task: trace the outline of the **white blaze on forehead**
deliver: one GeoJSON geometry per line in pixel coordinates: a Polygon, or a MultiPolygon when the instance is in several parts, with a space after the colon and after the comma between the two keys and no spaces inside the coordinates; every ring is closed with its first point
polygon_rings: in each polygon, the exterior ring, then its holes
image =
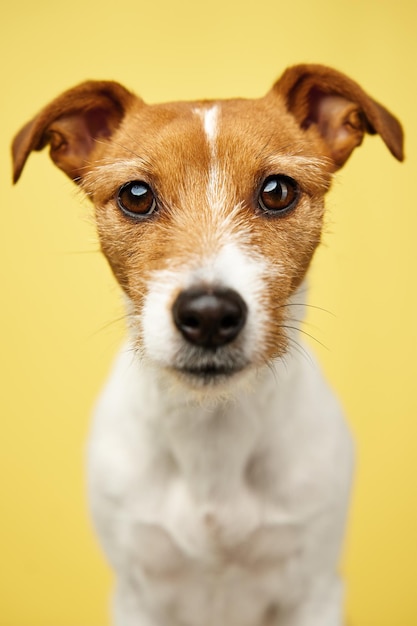
{"type": "Polygon", "coordinates": [[[225,173],[222,169],[218,156],[218,152],[217,148],[220,125],[220,105],[216,104],[209,108],[195,109],[195,113],[200,117],[209,148],[210,152],[210,161],[208,175],[208,182],[206,196],[210,212],[223,213],[226,206],[227,199],[225,173]]]}
{"type": "Polygon", "coordinates": [[[217,152],[216,147],[216,141],[218,132],[219,110],[219,105],[214,105],[209,109],[204,111],[203,118],[204,128],[211,150],[212,156],[215,156],[217,152]]]}

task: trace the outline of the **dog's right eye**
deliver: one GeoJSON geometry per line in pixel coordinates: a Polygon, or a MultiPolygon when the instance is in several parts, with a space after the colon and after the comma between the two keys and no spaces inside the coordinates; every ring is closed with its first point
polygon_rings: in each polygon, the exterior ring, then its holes
{"type": "Polygon", "coordinates": [[[134,218],[143,218],[149,216],[156,209],[156,202],[155,197],[149,185],[141,181],[133,181],[125,184],[119,188],[117,195],[117,203],[120,209],[127,215],[134,218]]]}

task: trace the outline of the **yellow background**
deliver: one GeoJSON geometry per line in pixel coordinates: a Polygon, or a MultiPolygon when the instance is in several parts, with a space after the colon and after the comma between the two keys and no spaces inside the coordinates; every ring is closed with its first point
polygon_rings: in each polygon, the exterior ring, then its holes
{"type": "Polygon", "coordinates": [[[393,159],[379,138],[367,138],[338,176],[328,199],[329,231],[313,265],[310,302],[331,312],[311,314],[306,330],[327,347],[313,342],[328,375],[342,399],[358,444],[358,468],[343,567],[348,584],[347,608],[348,626],[417,626],[417,382],[416,378],[417,102],[417,5],[415,0],[281,0],[234,1],[104,0],[13,0],[3,4],[0,21],[1,95],[0,137],[1,145],[1,300],[0,553],[0,626],[106,626],[111,577],[94,537],[88,517],[84,487],[84,450],[91,407],[123,334],[119,292],[97,248],[88,202],[81,200],[71,182],[50,163],[46,153],[32,155],[18,187],[10,186],[9,143],[14,133],[47,102],[63,90],[87,78],[116,79],[152,102],[176,99],[262,95],[287,65],[302,62],[330,64],[351,76],[402,120],[407,134],[407,160],[403,166],[393,159]]]}

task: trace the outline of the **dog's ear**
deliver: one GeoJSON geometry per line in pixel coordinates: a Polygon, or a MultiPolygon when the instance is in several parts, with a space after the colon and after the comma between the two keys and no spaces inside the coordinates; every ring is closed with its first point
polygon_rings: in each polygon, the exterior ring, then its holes
{"type": "Polygon", "coordinates": [[[50,146],[50,155],[55,164],[76,182],[80,181],[98,140],[105,140],[109,138],[120,123],[132,102],[138,98],[117,83],[109,81],[87,81],[65,92],[50,103],[32,120],[22,128],[15,138],[12,145],[13,163],[13,181],[17,182],[31,150],[42,150],[48,143],[50,146]]]}
{"type": "Polygon", "coordinates": [[[354,148],[360,145],[366,132],[380,135],[391,152],[398,160],[403,161],[403,134],[401,126],[397,119],[382,106],[367,95],[358,84],[336,70],[320,65],[297,65],[286,70],[272,88],[271,93],[281,95],[284,99],[286,106],[303,129],[317,131],[324,144],[325,155],[333,161],[335,170],[341,167],[349,157],[354,148]]]}

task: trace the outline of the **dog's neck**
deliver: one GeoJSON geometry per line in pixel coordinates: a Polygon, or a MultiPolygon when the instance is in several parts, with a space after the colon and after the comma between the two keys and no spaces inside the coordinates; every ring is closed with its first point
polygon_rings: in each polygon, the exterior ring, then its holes
{"type": "Polygon", "coordinates": [[[309,361],[309,357],[298,344],[295,334],[285,357],[273,363],[248,372],[231,387],[230,383],[222,390],[201,390],[189,389],[169,372],[165,372],[137,357],[129,357],[132,363],[130,373],[133,378],[126,388],[131,395],[131,403],[137,405],[136,415],[137,423],[132,426],[139,439],[145,430],[151,441],[150,447],[155,453],[154,461],[160,466],[168,466],[170,475],[177,473],[185,482],[194,501],[202,503],[211,502],[215,496],[216,501],[225,502],[236,492],[240,492],[249,479],[257,473],[263,450],[268,444],[272,420],[283,436],[282,442],[285,447],[285,433],[288,426],[286,418],[291,400],[288,396],[291,380],[297,380],[297,372],[301,362],[309,361]]]}

